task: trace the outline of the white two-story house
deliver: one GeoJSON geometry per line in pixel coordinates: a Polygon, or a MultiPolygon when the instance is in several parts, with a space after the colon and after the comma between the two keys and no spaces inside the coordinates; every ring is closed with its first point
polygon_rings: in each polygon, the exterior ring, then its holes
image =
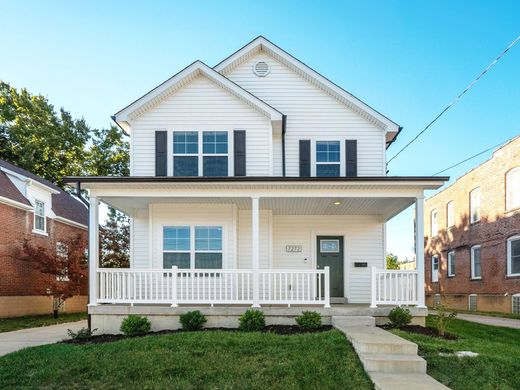
{"type": "Polygon", "coordinates": [[[385,222],[411,205],[416,204],[417,241],[423,243],[423,191],[440,187],[446,179],[442,177],[386,177],[386,151],[400,131],[400,126],[263,37],[258,37],[213,67],[196,61],[115,114],[112,119],[130,136],[130,176],[68,178],[90,192],[90,311],[98,314],[100,305],[167,305],[172,311],[178,306],[200,304],[215,306],[315,305],[329,307],[331,303],[394,304],[402,303],[424,305],[423,272],[423,245],[417,245],[418,271],[385,271],[385,222]],[[126,270],[98,269],[98,204],[101,200],[131,216],[131,268],[126,270]]]}

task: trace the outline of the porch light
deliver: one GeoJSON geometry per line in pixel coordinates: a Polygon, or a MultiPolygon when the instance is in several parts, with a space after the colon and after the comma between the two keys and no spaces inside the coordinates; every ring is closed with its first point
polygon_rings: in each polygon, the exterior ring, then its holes
{"type": "Polygon", "coordinates": [[[341,204],[341,201],[335,201],[333,204],[337,206],[341,204]]]}

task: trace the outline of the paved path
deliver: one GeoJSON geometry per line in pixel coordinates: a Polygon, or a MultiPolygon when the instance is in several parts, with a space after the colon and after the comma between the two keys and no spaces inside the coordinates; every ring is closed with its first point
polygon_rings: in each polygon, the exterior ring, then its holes
{"type": "MultiPolygon", "coordinates": [[[[474,314],[458,313],[456,318],[472,322],[488,325],[494,326],[505,327],[516,329],[520,329],[520,320],[518,319],[507,318],[499,317],[495,317],[483,315],[474,314]]],[[[430,310],[429,313],[434,315],[437,313],[433,310],[430,310]]]]}
{"type": "Polygon", "coordinates": [[[9,332],[4,332],[0,333],[0,356],[28,347],[56,343],[68,337],[67,329],[71,329],[75,331],[87,326],[87,320],[81,320],[83,321],[72,322],[56,325],[33,328],[9,332]]]}

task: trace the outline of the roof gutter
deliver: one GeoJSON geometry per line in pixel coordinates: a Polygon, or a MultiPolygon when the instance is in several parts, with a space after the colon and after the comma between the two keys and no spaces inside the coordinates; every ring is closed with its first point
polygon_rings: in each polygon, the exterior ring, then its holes
{"type": "Polygon", "coordinates": [[[286,125],[287,115],[283,114],[282,117],[282,176],[285,177],[286,175],[286,160],[285,143],[286,125]]]}
{"type": "Polygon", "coordinates": [[[117,116],[113,115],[109,118],[111,118],[120,130],[122,130],[124,134],[128,134],[128,132],[124,129],[121,127],[121,125],[117,122],[116,117],[117,116]]]}
{"type": "Polygon", "coordinates": [[[386,149],[387,149],[392,145],[390,144],[394,143],[401,132],[403,128],[402,126],[399,126],[398,130],[394,138],[390,141],[386,142],[386,149]]]}

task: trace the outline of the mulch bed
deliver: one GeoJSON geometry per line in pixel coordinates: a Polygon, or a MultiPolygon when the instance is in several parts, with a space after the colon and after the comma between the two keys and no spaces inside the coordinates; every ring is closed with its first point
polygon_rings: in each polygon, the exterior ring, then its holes
{"type": "MultiPolygon", "coordinates": [[[[322,325],[321,327],[314,329],[304,329],[295,325],[270,325],[263,328],[261,332],[268,333],[272,333],[282,335],[292,335],[306,333],[315,333],[328,331],[332,329],[332,325],[322,325]]],[[[69,339],[61,341],[60,343],[67,344],[96,344],[113,342],[125,339],[132,338],[121,334],[103,334],[101,335],[96,335],[89,338],[79,340],[69,339]]],[[[154,335],[158,335],[188,332],[182,329],[177,329],[175,330],[165,330],[154,332],[150,332],[146,334],[132,337],[141,337],[154,335]]],[[[207,328],[200,330],[200,332],[215,331],[238,332],[240,331],[235,328],[207,328]]]]}
{"type": "MultiPolygon", "coordinates": [[[[430,327],[425,327],[418,325],[407,325],[399,328],[400,330],[405,331],[409,333],[413,333],[425,335],[432,337],[436,337],[441,338],[448,340],[456,340],[460,337],[446,332],[442,337],[436,328],[430,327]]],[[[385,330],[392,329],[392,326],[388,325],[379,326],[385,330]]]]}

